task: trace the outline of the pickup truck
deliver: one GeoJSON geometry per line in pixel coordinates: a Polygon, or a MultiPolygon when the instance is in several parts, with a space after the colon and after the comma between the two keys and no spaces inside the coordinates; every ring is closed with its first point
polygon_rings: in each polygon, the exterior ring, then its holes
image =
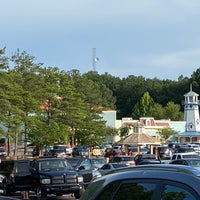
{"type": "Polygon", "coordinates": [[[71,165],[66,159],[62,158],[54,158],[45,157],[41,158],[35,158],[31,163],[31,168],[30,166],[31,174],[31,179],[33,183],[33,187],[36,193],[37,199],[39,200],[47,197],[48,194],[53,194],[57,196],[60,196],[64,194],[68,194],[73,193],[76,199],[79,199],[82,194],[85,190],[84,186],[83,185],[83,177],[76,172],[71,165]]]}
{"type": "Polygon", "coordinates": [[[16,160],[12,159],[8,159],[6,160],[2,160],[0,164],[0,174],[1,178],[0,185],[0,189],[2,189],[4,195],[9,195],[14,193],[18,191],[32,190],[32,185],[33,185],[31,177],[31,173],[29,169],[30,164],[31,160],[27,159],[20,159],[16,160]]]}

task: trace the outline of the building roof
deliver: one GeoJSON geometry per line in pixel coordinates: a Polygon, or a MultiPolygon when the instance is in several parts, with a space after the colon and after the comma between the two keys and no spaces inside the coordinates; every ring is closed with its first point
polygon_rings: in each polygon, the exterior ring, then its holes
{"type": "Polygon", "coordinates": [[[142,133],[133,133],[129,135],[117,142],[118,144],[131,145],[138,144],[136,145],[140,144],[138,145],[147,144],[155,144],[155,143],[157,144],[161,143],[156,139],[156,137],[149,136],[148,134],[142,133]]]}

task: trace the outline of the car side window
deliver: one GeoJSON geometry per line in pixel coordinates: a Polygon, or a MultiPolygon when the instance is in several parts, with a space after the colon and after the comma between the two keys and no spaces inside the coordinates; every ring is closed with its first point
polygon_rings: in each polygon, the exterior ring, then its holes
{"type": "Polygon", "coordinates": [[[156,183],[142,182],[129,181],[125,181],[119,182],[121,181],[116,181],[116,182],[109,185],[100,195],[96,200],[129,200],[138,199],[147,200],[151,200],[155,189],[156,187],[156,183]]]}
{"type": "Polygon", "coordinates": [[[104,164],[106,165],[103,165],[101,169],[106,170],[104,169],[109,169],[109,165],[108,164],[104,164]]]}
{"type": "Polygon", "coordinates": [[[177,159],[181,159],[181,155],[179,155],[178,154],[177,159]]]}
{"type": "Polygon", "coordinates": [[[153,193],[156,187],[156,184],[154,183],[145,183],[139,182],[137,183],[131,182],[129,183],[125,183],[121,184],[118,190],[115,194],[113,200],[118,200],[127,199],[125,200],[140,199],[151,200],[153,195],[153,193]]]}
{"type": "Polygon", "coordinates": [[[166,199],[175,200],[196,200],[198,199],[193,192],[188,189],[190,188],[186,188],[177,186],[169,185],[165,185],[164,189],[161,196],[161,200],[168,200],[166,199]]]}
{"type": "Polygon", "coordinates": [[[172,160],[175,160],[176,159],[176,155],[173,155],[172,158],[172,160]]]}

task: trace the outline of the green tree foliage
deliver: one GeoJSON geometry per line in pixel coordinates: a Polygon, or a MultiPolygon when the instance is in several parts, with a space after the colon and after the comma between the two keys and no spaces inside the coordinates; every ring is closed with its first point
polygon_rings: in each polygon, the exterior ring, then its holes
{"type": "Polygon", "coordinates": [[[152,107],[151,113],[154,118],[159,120],[160,119],[165,119],[166,115],[165,117],[165,111],[164,107],[160,104],[158,103],[154,103],[152,107]]]}
{"type": "Polygon", "coordinates": [[[175,131],[171,128],[167,127],[167,128],[160,129],[158,132],[158,134],[159,134],[161,138],[161,142],[167,142],[167,141],[171,136],[175,136],[178,132],[175,131]]]}
{"type": "Polygon", "coordinates": [[[133,115],[135,117],[140,117],[151,116],[152,114],[152,110],[154,102],[149,93],[150,92],[145,92],[138,103],[136,103],[133,110],[134,110],[133,115]]]}
{"type": "Polygon", "coordinates": [[[68,72],[60,71],[58,67],[45,67],[40,63],[35,63],[35,58],[24,51],[20,52],[18,49],[10,58],[5,55],[5,48],[0,50],[0,75],[1,79],[0,88],[0,114],[1,126],[0,132],[8,141],[15,142],[17,146],[16,137],[33,144],[44,145],[48,145],[56,140],[69,142],[73,138],[75,143],[88,144],[92,145],[96,142],[101,142],[109,133],[106,123],[100,116],[102,111],[108,108],[116,109],[117,113],[117,119],[133,115],[134,119],[143,116],[151,116],[157,119],[183,120],[183,107],[181,107],[181,102],[184,97],[183,95],[188,92],[191,82],[193,86],[193,91],[200,93],[200,69],[198,69],[192,74],[191,78],[180,76],[178,81],[151,79],[147,79],[142,76],[137,76],[131,75],[125,78],[114,77],[107,73],[100,75],[96,72],[91,71],[82,75],[75,69],[68,72]],[[39,143],[35,138],[40,137],[45,139],[39,143]]]}
{"type": "Polygon", "coordinates": [[[120,137],[124,137],[128,135],[130,130],[130,127],[128,126],[122,126],[122,128],[121,126],[119,130],[120,132],[120,137]]]}
{"type": "Polygon", "coordinates": [[[173,121],[177,121],[181,120],[179,121],[183,120],[183,114],[180,110],[180,105],[176,104],[173,102],[168,102],[166,106],[165,107],[165,117],[167,117],[167,119],[171,119],[173,121]]]}

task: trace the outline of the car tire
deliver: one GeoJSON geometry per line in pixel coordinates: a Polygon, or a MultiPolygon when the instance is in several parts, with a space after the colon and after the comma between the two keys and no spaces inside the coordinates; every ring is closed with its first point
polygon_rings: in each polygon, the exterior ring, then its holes
{"type": "Polygon", "coordinates": [[[37,200],[42,200],[46,199],[47,195],[47,194],[46,190],[40,188],[42,187],[38,185],[39,186],[37,186],[35,191],[37,200]]]}
{"type": "Polygon", "coordinates": [[[81,195],[85,192],[85,188],[84,187],[78,191],[74,192],[74,196],[76,199],[80,199],[81,195]]]}

